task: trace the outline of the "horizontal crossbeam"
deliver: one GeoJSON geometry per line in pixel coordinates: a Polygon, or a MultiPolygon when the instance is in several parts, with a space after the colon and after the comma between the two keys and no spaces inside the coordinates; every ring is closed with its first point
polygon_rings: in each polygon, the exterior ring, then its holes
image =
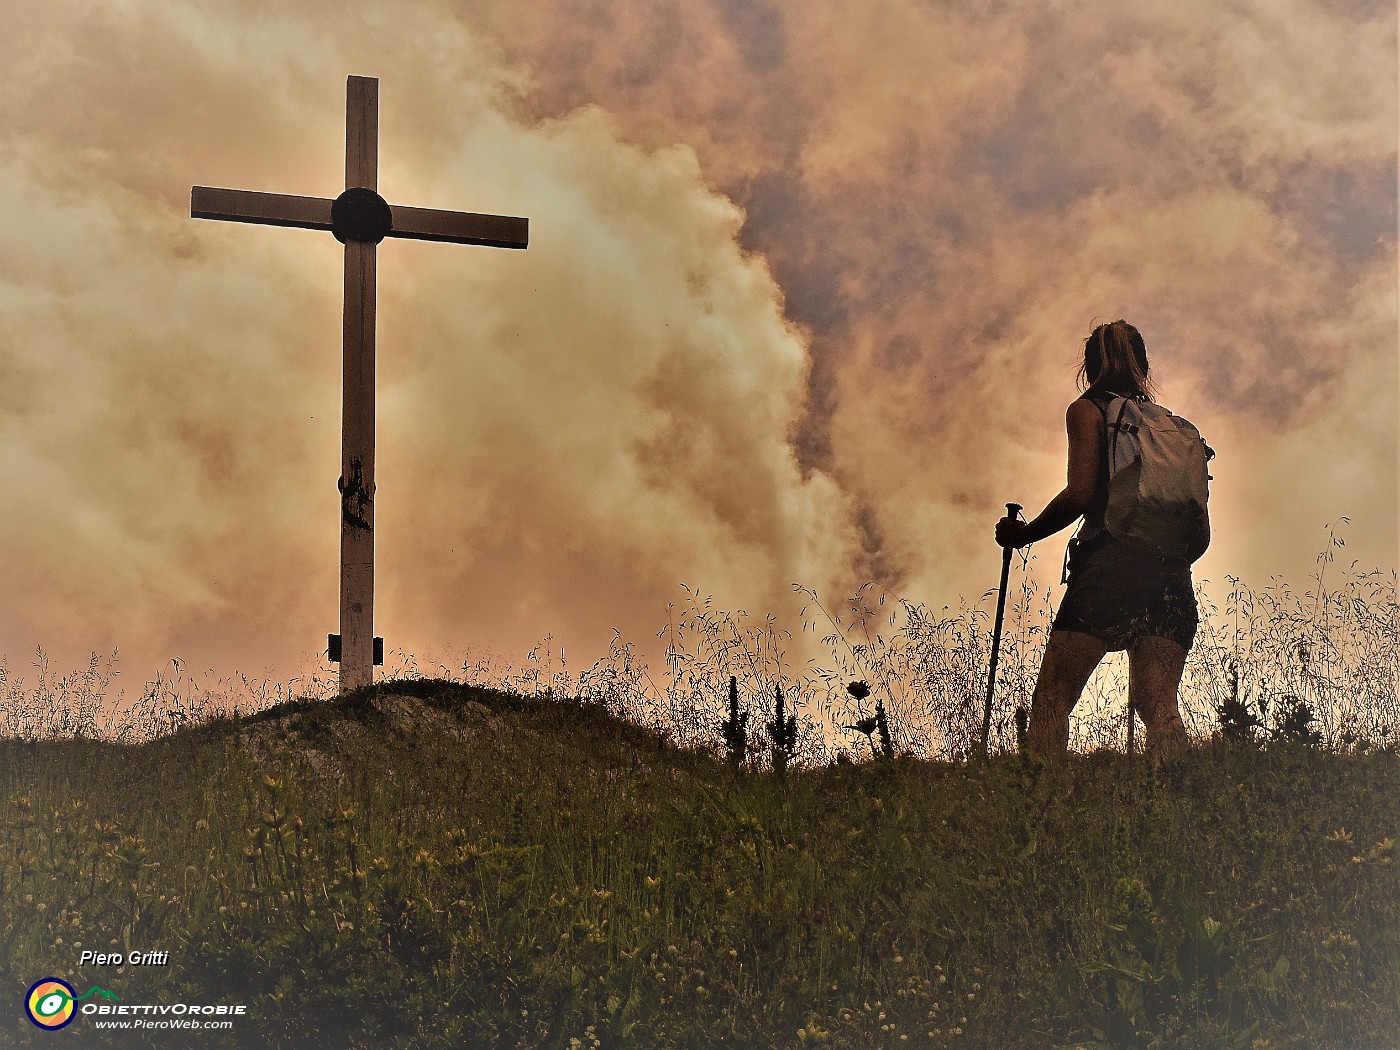
{"type": "Polygon", "coordinates": [[[506,248],[523,249],[528,246],[528,219],[524,218],[459,212],[391,205],[393,224],[390,237],[469,244],[506,248]]]}
{"type": "MultiPolygon", "coordinates": [[[[194,186],[191,195],[191,217],[331,231],[331,199],[230,189],[194,186]]],[[[390,205],[393,221],[390,237],[519,249],[528,247],[528,219],[523,218],[390,205]]]]}
{"type": "Polygon", "coordinates": [[[331,199],[240,190],[193,186],[191,196],[191,217],[254,223],[331,231],[331,199]]]}

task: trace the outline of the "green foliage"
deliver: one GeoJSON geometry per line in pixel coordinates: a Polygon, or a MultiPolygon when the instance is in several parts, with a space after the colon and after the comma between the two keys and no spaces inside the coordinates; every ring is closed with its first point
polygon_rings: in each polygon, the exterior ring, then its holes
{"type": "MultiPolygon", "coordinates": [[[[225,720],[144,745],[0,741],[0,981],[20,989],[49,972],[136,1001],[244,1001],[250,1013],[222,1045],[282,1047],[919,1047],[1386,1048],[1400,1024],[1400,889],[1395,852],[1399,757],[1391,750],[1342,755],[1315,748],[1209,746],[1160,765],[1106,753],[1074,757],[1061,768],[1009,756],[969,766],[906,758],[812,768],[792,763],[783,778],[749,775],[701,748],[682,748],[595,705],[417,681],[397,682],[332,702],[285,704],[255,719],[225,720]],[[168,968],[77,967],[80,948],[170,950],[168,968]]],[[[38,1047],[54,1040],[13,1013],[0,1043],[38,1047]]],[[[105,1045],[88,1023],[81,1045],[105,1045]]]]}

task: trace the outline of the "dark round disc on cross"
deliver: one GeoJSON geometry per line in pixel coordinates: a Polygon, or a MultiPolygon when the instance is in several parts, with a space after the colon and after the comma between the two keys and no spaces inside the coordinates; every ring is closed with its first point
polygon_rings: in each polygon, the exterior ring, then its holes
{"type": "Polygon", "coordinates": [[[390,206],[376,191],[365,188],[349,188],[332,202],[331,214],[333,235],[342,243],[350,241],[376,243],[382,241],[392,229],[392,214],[390,206]]]}

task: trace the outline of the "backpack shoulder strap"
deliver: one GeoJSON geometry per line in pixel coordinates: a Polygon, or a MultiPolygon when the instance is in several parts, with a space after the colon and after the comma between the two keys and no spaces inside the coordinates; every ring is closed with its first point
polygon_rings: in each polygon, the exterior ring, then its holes
{"type": "Polygon", "coordinates": [[[1130,399],[1124,398],[1115,398],[1119,403],[1115,417],[1110,423],[1108,417],[1112,402],[1104,408],[1107,441],[1105,450],[1108,458],[1110,476],[1112,476],[1117,460],[1117,448],[1119,435],[1124,432],[1136,432],[1136,427],[1130,424],[1124,424],[1123,420],[1130,403],[1130,399]]]}
{"type": "MultiPolygon", "coordinates": [[[[1088,401],[1098,409],[1104,423],[1106,438],[1111,441],[1111,434],[1113,427],[1109,420],[1110,408],[1116,395],[1102,393],[1091,394],[1087,393],[1081,394],[1081,399],[1088,401]]],[[[1107,450],[1107,441],[1105,446],[1107,450]]]]}
{"type": "Polygon", "coordinates": [[[1107,422],[1109,407],[1113,399],[1113,395],[1108,395],[1101,392],[1093,394],[1086,392],[1080,396],[1082,400],[1087,400],[1096,407],[1107,422]]]}

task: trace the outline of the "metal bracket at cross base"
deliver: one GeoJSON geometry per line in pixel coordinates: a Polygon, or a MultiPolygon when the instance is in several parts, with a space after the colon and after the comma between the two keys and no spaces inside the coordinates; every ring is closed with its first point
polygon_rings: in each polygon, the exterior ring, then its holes
{"type": "MultiPolygon", "coordinates": [[[[328,634],[327,655],[329,662],[337,663],[341,662],[341,634],[328,634]]],[[[384,666],[384,638],[375,636],[373,640],[373,666],[384,666]]]]}

